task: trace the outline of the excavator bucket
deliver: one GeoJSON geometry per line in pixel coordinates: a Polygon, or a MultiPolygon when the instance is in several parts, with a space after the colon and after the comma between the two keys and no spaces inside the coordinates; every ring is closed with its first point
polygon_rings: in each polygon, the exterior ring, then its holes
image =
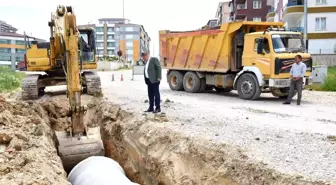
{"type": "Polygon", "coordinates": [[[63,164],[64,169],[69,172],[73,167],[83,160],[91,156],[104,156],[105,154],[104,146],[101,137],[100,131],[100,127],[94,127],[92,128],[88,128],[86,136],[70,136],[68,132],[62,131],[56,131],[56,135],[58,143],[58,152],[63,164]]]}

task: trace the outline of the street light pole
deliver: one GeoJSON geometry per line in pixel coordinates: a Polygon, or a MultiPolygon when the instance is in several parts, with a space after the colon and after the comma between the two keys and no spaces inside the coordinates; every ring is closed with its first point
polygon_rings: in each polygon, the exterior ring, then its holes
{"type": "Polygon", "coordinates": [[[307,36],[308,28],[308,17],[307,15],[308,11],[307,13],[308,6],[307,8],[308,0],[304,0],[304,39],[307,52],[308,50],[308,40],[307,36]]]}

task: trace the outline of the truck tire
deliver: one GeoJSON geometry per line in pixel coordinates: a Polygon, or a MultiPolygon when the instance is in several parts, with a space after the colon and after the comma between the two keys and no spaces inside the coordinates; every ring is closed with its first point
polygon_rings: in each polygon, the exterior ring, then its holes
{"type": "Polygon", "coordinates": [[[247,73],[246,73],[239,77],[237,84],[237,89],[239,96],[241,99],[250,100],[255,100],[259,98],[261,93],[261,90],[258,84],[258,82],[256,78],[253,74],[247,73]]]}
{"type": "Polygon", "coordinates": [[[171,89],[175,91],[179,91],[183,90],[183,74],[181,72],[177,71],[173,71],[169,73],[168,78],[168,82],[171,89]]]}
{"type": "Polygon", "coordinates": [[[228,93],[226,92],[230,92],[233,90],[230,88],[225,88],[215,87],[215,90],[219,93],[223,92],[228,93]]]}
{"type": "Polygon", "coordinates": [[[201,85],[201,80],[197,75],[196,73],[192,72],[187,72],[184,77],[183,82],[183,86],[185,91],[190,93],[194,93],[199,92],[201,85]]]}

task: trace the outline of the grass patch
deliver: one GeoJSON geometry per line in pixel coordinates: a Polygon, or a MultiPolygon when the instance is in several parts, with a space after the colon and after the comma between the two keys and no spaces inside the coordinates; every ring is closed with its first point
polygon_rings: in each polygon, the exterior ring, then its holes
{"type": "Polygon", "coordinates": [[[325,80],[323,84],[313,84],[307,87],[310,89],[317,91],[336,91],[336,67],[329,67],[328,70],[328,75],[325,80]]]}
{"type": "Polygon", "coordinates": [[[23,78],[25,74],[21,72],[17,72],[12,70],[11,68],[4,66],[0,66],[0,93],[9,92],[13,91],[17,89],[21,86],[21,81],[23,78]]]}
{"type": "Polygon", "coordinates": [[[125,67],[121,67],[116,70],[117,71],[129,70],[133,68],[130,66],[123,66],[125,67]]]}

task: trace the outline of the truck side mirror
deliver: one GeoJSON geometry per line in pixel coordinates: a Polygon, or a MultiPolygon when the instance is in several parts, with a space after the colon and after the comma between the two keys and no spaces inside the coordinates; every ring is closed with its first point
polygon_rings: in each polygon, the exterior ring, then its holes
{"type": "Polygon", "coordinates": [[[264,53],[263,50],[264,49],[263,46],[264,39],[260,39],[258,40],[257,53],[259,54],[263,54],[264,53]]]}

